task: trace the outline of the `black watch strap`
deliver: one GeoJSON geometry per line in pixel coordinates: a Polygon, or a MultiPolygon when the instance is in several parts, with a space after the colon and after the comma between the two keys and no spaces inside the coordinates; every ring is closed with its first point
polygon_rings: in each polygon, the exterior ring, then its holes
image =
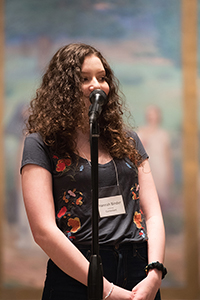
{"type": "Polygon", "coordinates": [[[147,275],[148,274],[149,270],[154,269],[156,269],[162,272],[162,279],[164,278],[167,273],[167,269],[165,268],[163,264],[157,261],[155,262],[153,262],[149,264],[145,267],[145,271],[147,275]]]}

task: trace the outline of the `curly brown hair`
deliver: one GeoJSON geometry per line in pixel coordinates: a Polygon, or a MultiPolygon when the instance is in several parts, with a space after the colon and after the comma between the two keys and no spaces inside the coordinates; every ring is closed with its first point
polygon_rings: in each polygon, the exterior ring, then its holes
{"type": "Polygon", "coordinates": [[[67,154],[72,153],[76,150],[76,144],[75,140],[76,134],[78,128],[84,128],[85,124],[83,117],[83,113],[85,108],[85,103],[83,99],[83,94],[81,88],[81,71],[82,65],[86,56],[95,55],[100,59],[104,67],[106,74],[106,80],[109,85],[108,101],[103,109],[99,119],[100,133],[101,142],[102,141],[112,157],[117,158],[130,157],[135,164],[140,158],[134,146],[133,139],[127,133],[123,119],[123,99],[119,95],[119,86],[118,81],[114,75],[108,63],[101,53],[92,46],[81,43],[74,43],[65,46],[59,49],[52,58],[42,79],[41,86],[37,89],[35,98],[31,101],[29,111],[29,117],[26,125],[28,133],[39,132],[45,143],[55,152],[63,156],[67,154]]]}

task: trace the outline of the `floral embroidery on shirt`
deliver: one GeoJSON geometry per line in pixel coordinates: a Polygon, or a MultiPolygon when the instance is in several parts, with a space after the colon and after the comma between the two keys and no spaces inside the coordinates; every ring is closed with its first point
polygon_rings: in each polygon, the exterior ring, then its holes
{"type": "Polygon", "coordinates": [[[68,167],[71,165],[71,159],[69,158],[65,158],[67,159],[60,159],[57,161],[56,170],[58,172],[63,172],[68,167]]]}
{"type": "Polygon", "coordinates": [[[136,185],[131,188],[132,198],[134,200],[138,200],[139,198],[139,184],[135,183],[135,184],[136,185]]]}
{"type": "Polygon", "coordinates": [[[70,231],[67,231],[66,233],[67,237],[71,240],[75,239],[75,238],[70,231]]]}
{"type": "Polygon", "coordinates": [[[141,229],[139,233],[139,235],[143,237],[144,238],[146,238],[146,236],[145,232],[141,229]]]}
{"type": "Polygon", "coordinates": [[[139,213],[136,211],[134,215],[133,220],[136,225],[137,228],[140,229],[142,228],[142,218],[141,213],[139,213]]]}
{"type": "Polygon", "coordinates": [[[133,220],[136,226],[139,230],[139,235],[143,237],[144,238],[146,238],[145,230],[144,229],[144,225],[145,227],[144,222],[143,212],[141,209],[140,212],[138,212],[136,211],[134,215],[133,220]]]}
{"type": "Polygon", "coordinates": [[[67,177],[68,175],[70,177],[72,181],[75,181],[75,176],[78,171],[82,171],[80,165],[78,168],[78,160],[73,163],[72,162],[72,158],[69,156],[65,158],[59,158],[58,156],[54,155],[53,154],[53,158],[55,161],[55,171],[60,175],[67,173],[67,177]]]}
{"type": "Polygon", "coordinates": [[[79,170],[82,172],[84,170],[84,166],[82,165],[81,165],[79,170]]]}
{"type": "Polygon", "coordinates": [[[81,226],[80,219],[77,217],[73,218],[75,219],[71,218],[69,219],[68,222],[68,226],[72,227],[71,232],[74,233],[78,231],[78,230],[81,226]]]}
{"type": "Polygon", "coordinates": [[[75,239],[75,237],[71,234],[77,232],[79,228],[80,230],[81,224],[80,219],[77,217],[72,218],[71,213],[71,209],[76,207],[77,206],[81,206],[83,203],[83,197],[84,199],[82,192],[78,191],[75,189],[71,190],[65,191],[63,193],[62,199],[64,202],[64,206],[61,207],[57,214],[57,223],[63,228],[66,235],[71,239],[75,239]]]}
{"type": "Polygon", "coordinates": [[[131,170],[131,168],[130,163],[129,165],[127,161],[126,164],[131,170]]]}
{"type": "Polygon", "coordinates": [[[57,215],[57,216],[59,219],[64,216],[65,216],[66,211],[67,213],[67,209],[64,205],[64,207],[62,207],[58,214],[57,215]]]}

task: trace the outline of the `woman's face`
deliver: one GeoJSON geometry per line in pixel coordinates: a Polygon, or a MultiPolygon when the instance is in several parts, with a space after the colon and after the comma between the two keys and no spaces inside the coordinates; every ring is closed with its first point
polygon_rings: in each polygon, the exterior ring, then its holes
{"type": "Polygon", "coordinates": [[[86,106],[87,107],[89,108],[90,104],[91,104],[89,98],[91,92],[96,89],[100,89],[103,90],[108,96],[109,90],[109,86],[106,80],[106,73],[103,65],[101,61],[98,57],[94,55],[89,55],[91,56],[86,56],[82,65],[81,73],[82,79],[82,89],[86,106]]]}

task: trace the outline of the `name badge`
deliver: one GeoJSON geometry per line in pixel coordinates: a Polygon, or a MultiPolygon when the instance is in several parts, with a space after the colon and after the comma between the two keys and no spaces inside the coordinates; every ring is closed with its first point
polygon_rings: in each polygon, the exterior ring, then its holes
{"type": "Polygon", "coordinates": [[[123,195],[114,195],[116,196],[112,196],[101,198],[99,198],[99,213],[101,218],[106,217],[118,215],[127,213],[125,211],[124,202],[122,196],[123,195]]]}

